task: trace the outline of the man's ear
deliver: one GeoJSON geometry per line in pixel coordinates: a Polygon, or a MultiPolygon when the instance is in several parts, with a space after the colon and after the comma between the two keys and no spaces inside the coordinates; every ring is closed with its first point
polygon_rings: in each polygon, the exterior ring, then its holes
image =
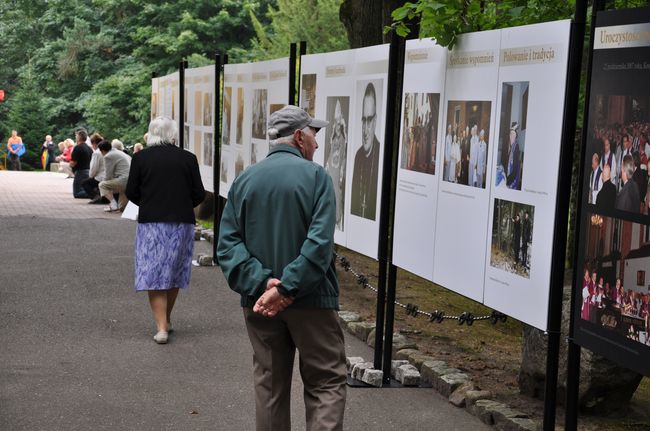
{"type": "Polygon", "coordinates": [[[293,135],[295,143],[302,149],[303,145],[303,143],[302,130],[298,129],[296,130],[295,130],[293,135]]]}

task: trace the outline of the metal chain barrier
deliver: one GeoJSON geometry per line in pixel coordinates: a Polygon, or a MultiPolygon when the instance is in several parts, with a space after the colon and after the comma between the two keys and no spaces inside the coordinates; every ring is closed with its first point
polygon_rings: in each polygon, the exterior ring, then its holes
{"type": "MultiPolygon", "coordinates": [[[[506,322],[508,316],[495,310],[489,315],[477,316],[470,312],[464,312],[459,315],[447,315],[444,311],[436,310],[430,312],[422,311],[418,305],[409,303],[405,304],[395,300],[395,305],[405,309],[406,314],[414,317],[425,316],[431,322],[441,323],[445,320],[457,320],[459,325],[463,325],[472,326],[475,321],[489,321],[494,325],[499,322],[506,322]]],[[[367,288],[377,293],[378,289],[371,285],[367,276],[362,273],[358,272],[352,268],[349,259],[334,252],[335,261],[343,268],[345,272],[349,272],[355,277],[357,284],[363,288],[367,288]]]]}

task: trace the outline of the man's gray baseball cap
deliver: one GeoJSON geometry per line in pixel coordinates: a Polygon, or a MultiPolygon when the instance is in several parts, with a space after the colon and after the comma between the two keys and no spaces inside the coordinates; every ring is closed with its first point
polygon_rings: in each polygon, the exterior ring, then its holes
{"type": "Polygon", "coordinates": [[[303,109],[293,105],[286,105],[286,106],[270,115],[268,125],[268,134],[270,139],[275,139],[292,135],[297,130],[303,129],[308,126],[316,129],[320,129],[327,126],[329,122],[324,120],[314,119],[303,109]]]}

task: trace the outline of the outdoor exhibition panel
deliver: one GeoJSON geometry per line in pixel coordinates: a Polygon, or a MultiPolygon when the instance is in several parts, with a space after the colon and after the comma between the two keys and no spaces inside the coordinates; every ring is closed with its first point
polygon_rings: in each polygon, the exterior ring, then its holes
{"type": "Polygon", "coordinates": [[[386,94],[388,63],[388,44],[364,48],[323,54],[301,56],[301,80],[300,105],[316,118],[328,119],[330,126],[316,136],[321,151],[316,152],[314,160],[325,167],[333,179],[337,203],[335,238],[336,243],[376,259],[378,250],[379,206],[380,201],[386,110],[386,94]]]}
{"type": "Polygon", "coordinates": [[[152,115],[152,119],[161,116],[166,116],[172,118],[178,123],[180,118],[179,115],[179,73],[175,72],[168,75],[152,79],[152,104],[151,109],[152,115]]]}
{"type": "Polygon", "coordinates": [[[433,255],[435,239],[434,216],[437,206],[439,182],[443,160],[444,142],[440,142],[441,136],[440,126],[444,129],[442,102],[444,98],[444,88],[448,49],[438,46],[433,40],[408,40],[406,44],[404,71],[399,159],[397,177],[397,188],[395,210],[393,262],[400,267],[429,280],[433,280],[433,255]]]}
{"type": "Polygon", "coordinates": [[[194,154],[197,158],[204,188],[208,191],[213,192],[214,135],[215,107],[215,65],[205,66],[205,67],[185,69],[184,122],[183,132],[184,136],[184,148],[194,154]]]}
{"type": "Polygon", "coordinates": [[[490,211],[490,222],[488,228],[484,304],[544,331],[547,326],[553,236],[558,182],[559,157],[562,136],[571,21],[567,20],[501,30],[501,40],[497,111],[499,116],[495,125],[495,143],[490,150],[493,154],[490,211]]]}
{"type": "Polygon", "coordinates": [[[488,166],[492,166],[492,149],[494,141],[495,106],[497,94],[500,30],[460,35],[455,47],[448,55],[444,104],[445,143],[452,142],[449,146],[445,145],[441,153],[445,161],[440,182],[437,213],[429,228],[436,230],[434,254],[434,268],[433,281],[479,302],[483,300],[485,248],[489,215],[489,185],[493,179],[493,173],[490,169],[479,178],[479,166],[469,153],[478,149],[478,133],[482,130],[487,147],[487,156],[483,162],[488,166]]]}
{"type": "Polygon", "coordinates": [[[461,35],[453,50],[448,52],[427,41],[408,41],[406,49],[394,240],[394,262],[398,266],[540,329],[547,329],[550,275],[560,147],[562,134],[570,31],[570,20],[461,35]]]}
{"type": "Polygon", "coordinates": [[[650,158],[650,86],[650,63],[646,59],[650,58],[650,9],[598,12],[596,21],[588,117],[583,149],[584,167],[581,177],[582,185],[580,231],[577,245],[578,259],[574,282],[575,307],[574,312],[574,340],[578,344],[645,375],[650,375],[650,341],[648,335],[648,317],[650,313],[650,278],[646,278],[646,271],[650,270],[650,217],[648,209],[648,162],[650,158]]]}
{"type": "Polygon", "coordinates": [[[287,104],[289,89],[289,58],[280,59],[244,64],[225,64],[224,69],[223,104],[221,143],[220,187],[220,196],[226,197],[234,179],[248,166],[265,158],[269,150],[269,140],[266,132],[269,115],[287,104]]]}

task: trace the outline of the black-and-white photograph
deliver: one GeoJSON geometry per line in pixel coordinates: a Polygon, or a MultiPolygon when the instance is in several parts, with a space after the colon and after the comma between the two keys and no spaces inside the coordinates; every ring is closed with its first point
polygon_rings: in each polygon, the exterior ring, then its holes
{"type": "Polygon", "coordinates": [[[533,242],[534,206],[495,198],[490,261],[491,266],[526,278],[530,278],[531,259],[533,242]]]}
{"type": "Polygon", "coordinates": [[[221,154],[220,169],[220,181],[224,183],[228,183],[229,169],[229,155],[224,153],[221,154]]]}
{"type": "Polygon", "coordinates": [[[213,101],[211,92],[204,93],[203,114],[203,126],[212,126],[212,111],[213,101]]]}
{"type": "Polygon", "coordinates": [[[259,148],[259,144],[252,142],[251,144],[250,163],[252,165],[256,163],[257,163],[259,155],[258,156],[259,148]]]}
{"type": "Polygon", "coordinates": [[[252,137],[258,139],[266,139],[267,119],[267,89],[255,89],[253,92],[252,119],[252,137]]]}
{"type": "Polygon", "coordinates": [[[439,110],[440,104],[440,94],[428,93],[406,93],[404,101],[404,113],[402,133],[401,162],[399,166],[403,169],[429,174],[435,174],[439,110]]]}
{"type": "Polygon", "coordinates": [[[646,279],[646,272],[650,267],[650,226],[591,213],[585,218],[588,222],[586,241],[584,245],[584,266],[580,269],[582,276],[576,291],[581,302],[576,302],[582,320],[588,321],[608,330],[614,331],[622,336],[645,345],[650,345],[648,322],[650,315],[650,275],[646,279]]]}
{"type": "Polygon", "coordinates": [[[444,155],[443,180],[454,183],[480,188],[486,188],[486,170],[491,109],[491,101],[448,101],[447,117],[444,147],[444,155]]]}
{"type": "Polygon", "coordinates": [[[370,220],[376,220],[377,214],[377,196],[380,162],[381,143],[384,120],[381,116],[383,102],[383,78],[382,79],[368,80],[357,81],[356,91],[357,109],[355,113],[355,120],[360,127],[357,135],[350,142],[361,143],[352,151],[355,151],[351,192],[351,214],[370,220]]]}
{"type": "Polygon", "coordinates": [[[213,133],[203,133],[203,141],[202,145],[203,151],[203,164],[209,166],[213,166],[213,148],[214,144],[213,139],[213,133]]]}
{"type": "Polygon", "coordinates": [[[241,153],[237,151],[237,157],[235,163],[235,178],[237,178],[242,171],[243,173],[244,167],[244,160],[241,153]]]}
{"type": "Polygon", "coordinates": [[[307,111],[313,118],[315,116],[316,94],[316,88],[317,74],[302,74],[301,84],[300,107],[307,111]]]}
{"type": "Polygon", "coordinates": [[[236,131],[236,143],[240,145],[242,144],[243,121],[244,109],[244,88],[237,88],[237,108],[236,131]]]}
{"type": "Polygon", "coordinates": [[[329,126],[326,128],[324,149],[325,163],[325,168],[331,177],[334,187],[336,202],[336,228],[344,232],[346,177],[346,171],[348,140],[349,108],[350,98],[346,96],[335,97],[327,97],[326,119],[329,121],[329,126]]]}
{"type": "Polygon", "coordinates": [[[495,183],[496,187],[505,187],[515,190],[521,190],[524,170],[525,141],[526,135],[529,92],[529,81],[522,82],[504,82],[501,91],[501,105],[498,150],[496,161],[495,183]]]}
{"type": "Polygon", "coordinates": [[[185,125],[184,127],[183,136],[184,137],[183,144],[183,148],[185,149],[189,149],[190,147],[190,127],[189,125],[185,125]]]}
{"type": "Polygon", "coordinates": [[[230,143],[231,115],[232,117],[232,87],[225,87],[223,97],[223,104],[222,127],[222,145],[229,145],[230,143]]]}

